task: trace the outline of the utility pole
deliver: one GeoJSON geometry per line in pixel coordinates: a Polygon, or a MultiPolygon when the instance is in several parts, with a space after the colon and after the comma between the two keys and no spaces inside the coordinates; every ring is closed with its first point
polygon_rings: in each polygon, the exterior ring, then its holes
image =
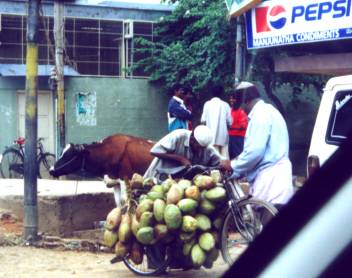
{"type": "Polygon", "coordinates": [[[65,145],[65,105],[64,82],[64,63],[63,59],[64,43],[64,3],[59,0],[55,0],[54,5],[54,27],[55,49],[55,59],[57,79],[57,99],[56,103],[57,111],[57,152],[56,150],[57,155],[61,153],[65,145]]]}
{"type": "Polygon", "coordinates": [[[238,16],[236,19],[236,24],[237,28],[236,33],[236,55],[235,74],[235,84],[237,84],[242,80],[243,76],[244,63],[244,59],[243,54],[244,56],[243,45],[242,25],[242,16],[238,16]]]}
{"type": "Polygon", "coordinates": [[[30,242],[37,240],[38,226],[37,190],[37,135],[37,108],[38,90],[37,86],[38,64],[38,38],[39,16],[39,6],[40,0],[33,0],[28,2],[27,29],[26,77],[26,93],[25,116],[25,137],[26,141],[25,148],[24,171],[24,239],[30,242]]]}

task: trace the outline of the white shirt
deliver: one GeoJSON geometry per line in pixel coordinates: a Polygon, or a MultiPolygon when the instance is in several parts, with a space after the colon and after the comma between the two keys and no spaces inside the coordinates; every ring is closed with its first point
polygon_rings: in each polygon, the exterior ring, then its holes
{"type": "Polygon", "coordinates": [[[265,103],[263,100],[259,100],[254,106],[248,116],[249,122],[244,141],[244,149],[237,159],[231,161],[231,165],[233,169],[233,177],[237,178],[246,175],[249,182],[255,181],[254,180],[260,170],[273,165],[283,158],[288,158],[289,148],[289,138],[286,124],[281,114],[270,104],[265,103]]]}
{"type": "MultiPolygon", "coordinates": [[[[184,157],[190,160],[193,165],[214,166],[218,166],[220,162],[220,157],[216,150],[211,146],[202,149],[197,153],[193,153],[190,144],[191,131],[183,129],[178,129],[171,132],[165,136],[161,139],[152,147],[151,152],[158,153],[170,153],[179,155],[184,157]]],[[[162,159],[155,157],[146,171],[143,178],[153,177],[161,173],[174,174],[184,169],[186,166],[181,165],[175,161],[164,159],[162,159]]]]}
{"type": "Polygon", "coordinates": [[[213,134],[213,144],[215,145],[224,146],[228,144],[228,128],[232,123],[231,110],[229,104],[217,97],[213,97],[213,98],[205,103],[203,108],[203,112],[201,118],[201,122],[205,122],[205,124],[209,127],[213,134]]]}

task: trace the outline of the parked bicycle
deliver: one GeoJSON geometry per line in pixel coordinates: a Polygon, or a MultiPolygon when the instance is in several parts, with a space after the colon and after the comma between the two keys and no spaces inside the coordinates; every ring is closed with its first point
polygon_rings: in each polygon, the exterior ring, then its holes
{"type": "MultiPolygon", "coordinates": [[[[262,231],[264,227],[278,212],[274,206],[264,201],[256,199],[251,196],[244,193],[238,181],[229,178],[222,174],[222,182],[226,190],[227,198],[227,208],[221,230],[220,235],[220,248],[222,256],[225,262],[231,265],[246,249],[262,231]]],[[[165,272],[169,268],[171,268],[173,247],[169,245],[163,246],[154,245],[150,246],[144,246],[144,255],[142,263],[137,265],[127,256],[123,260],[126,266],[133,272],[142,276],[148,276],[159,275],[165,272]]],[[[204,167],[196,165],[192,167],[188,174],[193,171],[193,174],[197,173],[210,174],[210,170],[204,167]]],[[[186,175],[183,177],[188,179],[192,176],[186,175]]],[[[112,263],[115,263],[113,258],[112,263]]]]}
{"type": "MultiPolygon", "coordinates": [[[[15,178],[19,179],[23,178],[24,172],[24,155],[25,157],[24,149],[25,139],[20,137],[18,139],[14,140],[13,145],[6,147],[5,151],[0,155],[0,173],[3,178],[15,178]]],[[[48,179],[52,177],[49,172],[50,167],[55,164],[55,155],[51,153],[45,151],[42,142],[45,138],[39,138],[37,142],[37,147],[38,151],[37,156],[38,174],[37,172],[38,178],[44,178],[48,179]]]]}

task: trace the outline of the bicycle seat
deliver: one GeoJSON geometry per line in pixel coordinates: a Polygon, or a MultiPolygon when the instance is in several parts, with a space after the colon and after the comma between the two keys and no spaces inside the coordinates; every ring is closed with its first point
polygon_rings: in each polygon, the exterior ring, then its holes
{"type": "Polygon", "coordinates": [[[14,141],[16,144],[20,145],[24,145],[25,141],[25,138],[21,137],[20,137],[14,141]]]}

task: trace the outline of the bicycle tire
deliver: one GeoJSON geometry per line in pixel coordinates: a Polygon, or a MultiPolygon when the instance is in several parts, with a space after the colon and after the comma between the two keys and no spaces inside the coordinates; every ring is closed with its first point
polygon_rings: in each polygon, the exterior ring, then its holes
{"type": "Polygon", "coordinates": [[[171,257],[169,255],[169,247],[166,248],[165,253],[165,257],[161,263],[160,261],[160,265],[154,268],[149,268],[149,262],[152,258],[148,255],[148,252],[153,252],[153,248],[156,246],[144,246],[144,252],[143,259],[141,264],[137,265],[130,260],[128,254],[123,260],[124,264],[128,267],[129,270],[136,274],[140,276],[158,276],[165,273],[166,270],[169,265],[171,257]]]}
{"type": "Polygon", "coordinates": [[[15,178],[19,179],[23,178],[24,168],[24,159],[21,153],[17,150],[13,148],[9,148],[3,152],[1,160],[0,167],[1,176],[4,178],[11,179],[15,179],[15,178]]]}
{"type": "Polygon", "coordinates": [[[41,155],[38,161],[38,178],[45,179],[52,179],[53,177],[49,174],[50,167],[54,165],[56,160],[55,155],[50,153],[45,153],[41,155]]]}
{"type": "Polygon", "coordinates": [[[261,200],[251,198],[237,201],[237,209],[234,207],[235,215],[234,217],[232,210],[228,209],[225,216],[221,232],[221,250],[222,256],[225,262],[231,265],[237,259],[238,259],[254,239],[262,232],[263,228],[278,212],[276,208],[271,204],[261,200]]]}

